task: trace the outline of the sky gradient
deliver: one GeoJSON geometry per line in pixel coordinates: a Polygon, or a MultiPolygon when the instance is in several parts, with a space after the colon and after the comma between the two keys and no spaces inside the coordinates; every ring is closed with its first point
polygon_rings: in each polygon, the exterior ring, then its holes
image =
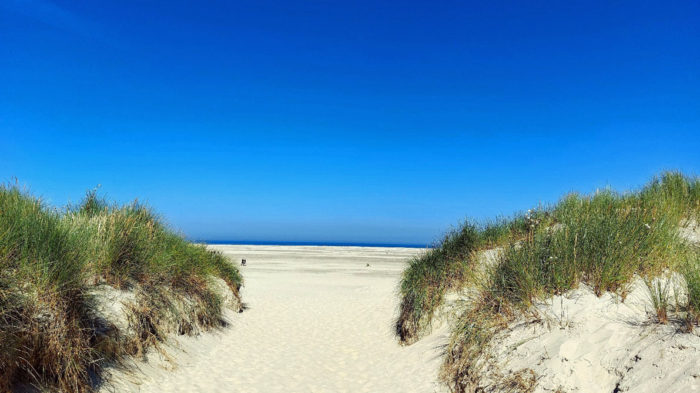
{"type": "Polygon", "coordinates": [[[17,181],[55,206],[79,201],[86,190],[98,187],[109,198],[125,203],[136,198],[153,206],[171,225],[192,239],[396,243],[427,244],[467,217],[479,220],[553,202],[569,190],[588,192],[607,185],[622,190],[638,187],[663,169],[679,169],[693,175],[700,171],[700,4],[696,1],[660,2],[378,2],[374,1],[244,2],[91,2],[11,0],[0,3],[0,181],[17,181]]]}

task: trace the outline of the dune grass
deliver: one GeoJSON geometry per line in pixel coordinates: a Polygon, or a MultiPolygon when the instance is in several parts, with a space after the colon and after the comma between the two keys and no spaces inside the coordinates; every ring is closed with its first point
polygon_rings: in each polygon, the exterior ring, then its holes
{"type": "Polygon", "coordinates": [[[142,352],[147,346],[163,340],[167,332],[194,333],[198,327],[206,329],[221,324],[222,299],[211,284],[212,277],[222,278],[237,298],[242,281],[239,271],[220,254],[206,250],[203,246],[191,244],[173,232],[145,206],[135,203],[125,206],[110,205],[91,191],[80,205],[59,210],[48,206],[15,186],[1,186],[0,194],[0,390],[8,391],[16,383],[30,383],[43,389],[70,392],[92,391],[91,375],[95,375],[106,361],[118,361],[121,357],[142,352]],[[93,290],[99,284],[137,293],[131,316],[131,334],[119,331],[96,312],[93,290]]]}
{"type": "MultiPolygon", "coordinates": [[[[486,349],[493,336],[518,317],[526,316],[535,301],[574,289],[582,283],[590,285],[598,296],[608,291],[616,293],[624,300],[635,277],[650,279],[668,271],[682,273],[687,297],[682,305],[691,323],[698,323],[698,303],[700,292],[700,267],[697,250],[679,235],[679,228],[700,217],[700,181],[675,172],[667,172],[637,192],[622,194],[607,190],[587,196],[572,194],[565,197],[555,206],[537,210],[536,218],[525,219],[528,225],[517,224],[521,217],[500,226],[517,230],[497,229],[496,241],[483,242],[478,239],[487,231],[470,229],[477,234],[462,252],[452,251],[451,255],[468,256],[457,261],[447,258],[439,259],[443,254],[437,253],[413,262],[404,275],[401,290],[403,301],[416,299],[415,292],[444,295],[445,291],[457,287],[454,282],[475,287],[477,292],[465,305],[454,325],[442,372],[442,379],[456,392],[470,392],[479,390],[480,375],[486,364],[486,349]],[[483,243],[486,247],[503,246],[497,262],[473,279],[464,280],[465,274],[445,278],[448,284],[435,282],[441,276],[430,276],[435,270],[445,275],[451,274],[443,265],[462,264],[477,272],[475,252],[484,248],[483,243]],[[430,280],[412,277],[422,271],[430,280]]],[[[424,318],[417,330],[428,324],[438,301],[422,303],[422,309],[412,314],[414,318],[424,318]]],[[[663,288],[659,287],[659,312],[665,312],[663,288]]],[[[665,321],[669,316],[660,314],[665,321]]]]}
{"type": "Polygon", "coordinates": [[[524,239],[538,227],[550,222],[549,214],[542,208],[508,219],[498,219],[479,226],[466,221],[459,229],[448,232],[440,242],[424,254],[411,260],[407,269],[403,272],[398,292],[401,298],[400,313],[395,325],[395,331],[402,344],[410,344],[419,339],[421,335],[429,331],[436,311],[444,302],[445,295],[448,291],[457,290],[467,285],[475,276],[474,267],[478,260],[478,252],[503,245],[512,239],[524,239]]]}
{"type": "Polygon", "coordinates": [[[681,267],[680,271],[684,281],[684,288],[687,295],[686,304],[686,321],[688,328],[700,324],[700,251],[696,248],[695,252],[688,256],[687,263],[681,267]]]}

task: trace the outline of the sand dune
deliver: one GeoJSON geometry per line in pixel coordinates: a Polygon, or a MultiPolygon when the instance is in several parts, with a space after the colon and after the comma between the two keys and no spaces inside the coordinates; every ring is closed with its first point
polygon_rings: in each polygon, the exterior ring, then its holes
{"type": "MultiPolygon", "coordinates": [[[[392,330],[397,306],[396,286],[406,261],[422,250],[394,248],[246,246],[213,246],[237,262],[246,257],[248,263],[242,270],[246,280],[243,295],[249,309],[240,314],[228,312],[229,328],[195,337],[178,337],[176,346],[167,348],[169,360],[154,350],[150,352],[148,362],[135,361],[131,372],[113,371],[108,385],[102,387],[102,392],[243,392],[247,393],[302,392],[443,392],[446,388],[436,381],[449,331],[442,327],[407,348],[399,346],[392,330]]],[[[565,391],[592,392],[606,391],[663,392],[700,391],[697,363],[700,340],[695,334],[678,334],[676,326],[649,324],[649,296],[638,281],[624,304],[615,295],[607,294],[598,299],[587,287],[545,301],[536,307],[542,318],[539,323],[516,323],[497,337],[493,344],[494,364],[484,376],[485,380],[532,369],[537,378],[536,392],[565,391]]]]}
{"type": "Polygon", "coordinates": [[[447,339],[445,330],[441,329],[412,346],[400,347],[393,335],[393,323],[397,304],[396,285],[407,260],[422,250],[397,248],[236,246],[211,246],[222,251],[236,261],[246,257],[248,265],[241,268],[246,280],[243,295],[249,309],[240,314],[227,314],[231,327],[194,338],[178,337],[178,348],[169,347],[170,363],[153,351],[149,356],[149,363],[133,362],[138,372],[113,371],[112,384],[103,387],[101,391],[130,392],[244,392],[435,392],[444,389],[435,381],[441,360],[441,347],[447,339]]]}
{"type": "MultiPolygon", "coordinates": [[[[700,391],[700,372],[698,368],[700,356],[700,338],[696,334],[680,333],[676,324],[663,325],[652,323],[648,291],[641,279],[632,284],[633,289],[623,304],[616,295],[606,293],[599,298],[585,285],[562,296],[556,296],[535,306],[541,321],[530,323],[517,322],[497,336],[492,345],[495,365],[488,369],[502,375],[513,375],[522,370],[532,370],[538,379],[534,392],[634,392],[643,393],[700,391]]],[[[487,373],[486,378],[494,377],[493,373],[487,373]]]]}

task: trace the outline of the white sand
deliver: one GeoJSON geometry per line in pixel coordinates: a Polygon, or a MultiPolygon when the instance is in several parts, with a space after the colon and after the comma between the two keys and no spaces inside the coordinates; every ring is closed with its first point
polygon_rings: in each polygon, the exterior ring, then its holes
{"type": "Polygon", "coordinates": [[[436,382],[438,368],[441,362],[441,347],[447,340],[445,329],[439,330],[410,347],[400,347],[392,332],[397,308],[396,286],[406,261],[421,250],[395,248],[244,246],[213,246],[239,263],[241,258],[247,258],[248,265],[240,268],[246,281],[242,295],[249,309],[240,314],[231,313],[226,316],[231,325],[223,330],[193,338],[180,336],[178,349],[170,348],[173,363],[164,362],[152,350],[149,363],[133,362],[140,370],[131,375],[113,371],[112,385],[104,386],[102,391],[131,392],[243,392],[247,393],[302,392],[433,392],[445,389],[436,382]]]}
{"type": "MultiPolygon", "coordinates": [[[[700,333],[696,327],[693,333],[680,333],[681,321],[675,321],[665,325],[655,323],[649,289],[640,278],[630,285],[630,292],[623,303],[617,295],[606,293],[598,297],[585,285],[562,296],[556,296],[537,305],[535,310],[541,321],[533,323],[518,321],[496,336],[490,346],[490,351],[493,355],[489,374],[483,376],[485,380],[512,376],[524,370],[533,370],[537,380],[535,392],[626,392],[646,393],[669,392],[700,392],[700,333]]],[[[700,227],[695,220],[690,220],[681,230],[682,237],[693,243],[700,243],[700,227]]],[[[683,289],[679,275],[661,278],[660,283],[668,284],[668,299],[674,303],[674,288],[683,289]]],[[[481,260],[484,265],[490,264],[492,255],[487,253],[481,260]]],[[[677,296],[682,300],[685,294],[680,291],[677,296]]]]}
{"type": "Polygon", "coordinates": [[[637,280],[623,304],[616,295],[608,293],[598,298],[591,289],[584,286],[563,296],[557,296],[535,307],[542,319],[539,323],[516,323],[496,337],[491,346],[496,366],[490,369],[507,376],[525,369],[533,370],[537,378],[536,392],[629,392],[646,393],[669,392],[700,392],[700,337],[696,334],[679,333],[677,324],[660,325],[652,322],[648,290],[642,280],[637,280]]]}
{"type": "MultiPolygon", "coordinates": [[[[104,387],[103,391],[152,393],[159,392],[440,392],[446,390],[436,379],[448,333],[447,328],[441,328],[409,347],[399,347],[392,331],[398,300],[396,287],[406,261],[421,250],[392,248],[237,246],[214,246],[239,263],[245,257],[249,265],[241,268],[246,281],[243,296],[249,308],[241,314],[228,313],[229,327],[194,338],[178,337],[179,348],[170,348],[171,364],[152,350],[149,363],[134,362],[140,371],[129,374],[117,371],[112,377],[113,384],[104,387]]],[[[536,308],[543,319],[537,323],[515,323],[492,342],[494,367],[484,375],[485,381],[498,374],[507,376],[524,369],[532,369],[537,377],[536,392],[700,392],[700,337],[696,334],[679,334],[676,325],[650,324],[648,294],[645,286],[639,282],[623,304],[615,295],[606,294],[598,298],[585,286],[568,294],[551,299],[536,308]]],[[[491,264],[498,252],[484,253],[483,264],[491,264]]]]}

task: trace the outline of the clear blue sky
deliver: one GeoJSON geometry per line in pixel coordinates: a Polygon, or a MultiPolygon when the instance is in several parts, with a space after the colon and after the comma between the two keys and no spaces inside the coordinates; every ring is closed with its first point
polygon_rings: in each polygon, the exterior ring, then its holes
{"type": "Polygon", "coordinates": [[[137,197],[147,202],[190,238],[304,241],[427,243],[466,217],[479,219],[524,210],[540,202],[553,202],[570,190],[589,191],[608,185],[621,189],[635,188],[663,169],[680,169],[697,175],[700,168],[700,2],[592,1],[571,2],[435,1],[252,1],[188,2],[5,0],[0,3],[0,181],[15,178],[54,205],[79,200],[86,189],[99,185],[108,197],[124,203],[137,197]]]}

